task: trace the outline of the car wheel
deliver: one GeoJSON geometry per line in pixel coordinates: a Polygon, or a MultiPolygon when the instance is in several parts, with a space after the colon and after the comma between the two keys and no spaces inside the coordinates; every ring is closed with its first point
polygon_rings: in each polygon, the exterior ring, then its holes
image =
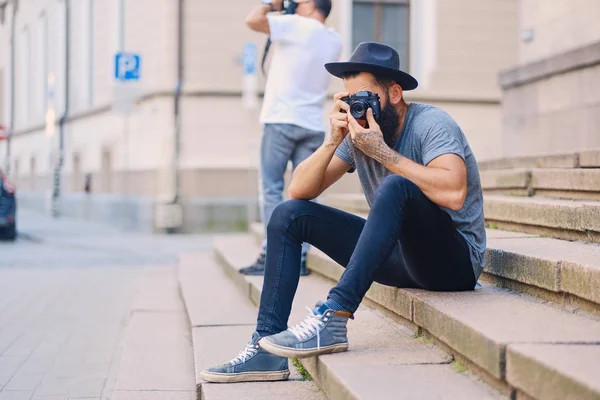
{"type": "Polygon", "coordinates": [[[16,224],[13,224],[9,226],[6,231],[6,239],[11,240],[15,240],[17,235],[16,224]]]}

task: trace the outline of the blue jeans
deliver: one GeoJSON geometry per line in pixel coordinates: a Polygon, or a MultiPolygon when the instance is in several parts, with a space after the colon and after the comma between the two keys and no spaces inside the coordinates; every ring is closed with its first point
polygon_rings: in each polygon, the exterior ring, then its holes
{"type": "MultiPolygon", "coordinates": [[[[324,138],[324,132],[311,131],[291,124],[265,124],[261,145],[260,195],[259,199],[262,219],[266,231],[268,224],[275,207],[283,201],[284,175],[290,160],[294,169],[322,145],[324,138]]],[[[302,258],[304,258],[309,247],[307,243],[302,247],[302,258]]],[[[267,237],[262,244],[261,252],[265,252],[267,248],[267,237]]]]}
{"type": "Polygon", "coordinates": [[[346,311],[355,312],[373,281],[390,286],[404,288],[419,288],[436,291],[456,291],[473,290],[476,283],[467,242],[455,227],[450,215],[427,198],[417,186],[410,181],[397,175],[390,175],[384,179],[378,188],[367,220],[352,214],[319,204],[301,200],[293,200],[282,203],[275,209],[267,229],[268,243],[265,274],[256,329],[264,333],[274,334],[286,329],[293,300],[299,280],[299,262],[302,241],[317,247],[338,263],[346,268],[338,283],[327,296],[344,307],[346,311]]]}

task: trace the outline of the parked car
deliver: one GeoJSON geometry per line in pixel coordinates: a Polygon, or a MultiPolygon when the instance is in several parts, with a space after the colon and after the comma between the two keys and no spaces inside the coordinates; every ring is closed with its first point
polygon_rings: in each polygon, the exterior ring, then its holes
{"type": "Polygon", "coordinates": [[[0,238],[11,240],[16,239],[16,205],[15,186],[9,182],[5,174],[0,171],[0,238]]]}

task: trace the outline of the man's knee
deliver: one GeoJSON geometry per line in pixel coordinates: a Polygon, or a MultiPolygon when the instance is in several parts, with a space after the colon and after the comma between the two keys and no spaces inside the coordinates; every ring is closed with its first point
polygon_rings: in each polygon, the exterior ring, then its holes
{"type": "Polygon", "coordinates": [[[309,201],[305,200],[288,200],[280,203],[276,206],[272,214],[267,227],[268,231],[278,230],[287,225],[294,216],[303,211],[310,203],[309,201]]]}
{"type": "Polygon", "coordinates": [[[395,174],[391,174],[384,178],[378,188],[377,193],[378,195],[382,195],[393,194],[394,196],[411,197],[412,194],[421,193],[420,189],[413,182],[406,178],[395,174]]]}

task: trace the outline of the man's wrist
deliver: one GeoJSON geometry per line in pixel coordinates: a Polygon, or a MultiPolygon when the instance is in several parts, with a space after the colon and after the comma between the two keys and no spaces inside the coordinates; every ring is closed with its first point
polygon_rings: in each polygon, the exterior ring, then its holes
{"type": "Polygon", "coordinates": [[[332,148],[337,148],[341,143],[341,141],[336,141],[331,138],[327,138],[323,144],[323,147],[331,149],[332,148]]]}

